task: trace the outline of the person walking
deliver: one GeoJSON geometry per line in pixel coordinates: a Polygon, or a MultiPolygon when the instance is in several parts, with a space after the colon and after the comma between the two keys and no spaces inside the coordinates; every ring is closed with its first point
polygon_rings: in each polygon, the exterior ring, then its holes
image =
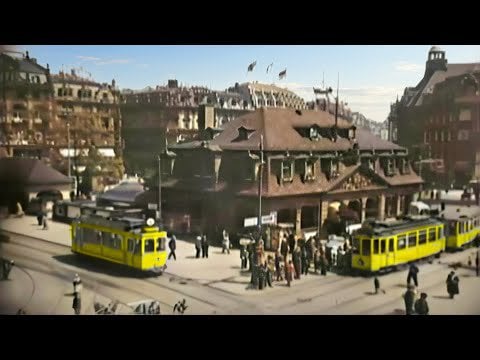
{"type": "Polygon", "coordinates": [[[413,280],[415,287],[418,287],[418,280],[417,275],[419,271],[418,267],[413,263],[412,263],[409,268],[409,270],[407,278],[407,285],[410,285],[411,280],[413,280]]]}
{"type": "Polygon", "coordinates": [[[454,271],[451,271],[447,277],[446,283],[447,287],[447,291],[451,299],[453,299],[456,292],[454,281],[455,273],[454,271]]]}
{"type": "Polygon", "coordinates": [[[9,279],[9,275],[14,265],[15,265],[14,260],[9,260],[3,259],[2,262],[3,277],[2,278],[3,280],[7,280],[9,279]]]}
{"type": "Polygon", "coordinates": [[[230,254],[230,243],[229,236],[228,232],[224,229],[223,232],[222,249],[222,254],[226,252],[225,251],[229,254],[230,254]]]}
{"type": "Polygon", "coordinates": [[[171,234],[171,236],[170,240],[168,244],[169,245],[170,253],[168,257],[169,260],[173,255],[173,257],[176,262],[176,256],[175,252],[176,248],[176,238],[174,234],[171,234]]]}
{"type": "Polygon", "coordinates": [[[242,270],[246,268],[247,268],[247,260],[248,256],[247,252],[246,247],[245,245],[241,245],[240,251],[241,267],[242,270]]]}
{"type": "Polygon", "coordinates": [[[415,287],[412,285],[408,285],[408,289],[404,295],[404,299],[406,312],[406,315],[413,315],[414,313],[414,309],[413,309],[415,301],[415,287]]]}
{"type": "Polygon", "coordinates": [[[195,244],[196,252],[196,258],[200,258],[200,254],[202,247],[202,240],[201,235],[198,235],[196,238],[195,244]]]}
{"type": "Polygon", "coordinates": [[[416,301],[414,306],[416,314],[421,315],[428,315],[429,313],[429,309],[427,301],[426,302],[427,294],[425,293],[421,293],[420,297],[421,298],[416,301]]]}
{"type": "Polygon", "coordinates": [[[201,239],[202,249],[202,258],[208,258],[208,248],[209,246],[207,238],[205,234],[203,234],[201,239]]]}
{"type": "Polygon", "coordinates": [[[77,272],[73,280],[73,284],[74,292],[73,290],[74,295],[77,294],[79,294],[82,290],[83,286],[82,285],[82,281],[78,274],[77,272]]]}
{"type": "Polygon", "coordinates": [[[294,267],[292,260],[291,259],[285,267],[285,275],[287,283],[287,286],[290,287],[293,279],[294,267]]]}
{"type": "Polygon", "coordinates": [[[80,315],[81,313],[81,298],[80,293],[76,292],[74,294],[72,309],[73,308],[76,315],[80,315]]]}
{"type": "Polygon", "coordinates": [[[384,294],[385,292],[385,291],[380,289],[380,282],[377,276],[375,276],[374,279],[375,294],[379,294],[378,293],[379,290],[383,291],[384,294]]]}
{"type": "Polygon", "coordinates": [[[480,258],[479,251],[477,251],[475,261],[476,272],[476,276],[478,277],[480,272],[480,258]]]}

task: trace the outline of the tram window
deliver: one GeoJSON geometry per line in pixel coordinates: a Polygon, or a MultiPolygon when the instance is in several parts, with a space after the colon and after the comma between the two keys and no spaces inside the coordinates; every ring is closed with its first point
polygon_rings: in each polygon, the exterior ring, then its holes
{"type": "Polygon", "coordinates": [[[128,239],[127,246],[127,251],[133,253],[134,251],[134,240],[132,239],[128,239]]]}
{"type": "Polygon", "coordinates": [[[469,223],[469,231],[473,229],[473,224],[471,220],[467,223],[469,223]]]}
{"type": "Polygon", "coordinates": [[[112,234],[107,232],[100,232],[103,246],[109,247],[111,248],[113,247],[113,243],[112,234]]]}
{"type": "Polygon", "coordinates": [[[141,240],[139,239],[135,239],[134,250],[134,254],[141,254],[141,240]]]}
{"type": "Polygon", "coordinates": [[[386,252],[386,241],[388,240],[384,239],[381,239],[380,242],[380,253],[382,254],[386,252]]]}
{"type": "Polygon", "coordinates": [[[455,221],[451,221],[450,223],[449,221],[449,234],[452,235],[456,234],[456,223],[455,221]]]}
{"type": "Polygon", "coordinates": [[[390,252],[394,252],[394,238],[391,238],[387,241],[389,241],[389,246],[388,251],[390,252]]]}
{"type": "Polygon", "coordinates": [[[166,247],[166,238],[157,238],[157,246],[156,251],[165,251],[166,247]]]}
{"type": "Polygon", "coordinates": [[[360,252],[360,239],[356,237],[353,238],[352,249],[352,253],[355,254],[359,254],[360,252]]]}
{"type": "Polygon", "coordinates": [[[122,240],[120,235],[116,234],[110,234],[110,247],[114,248],[115,249],[121,249],[122,240]]]}
{"type": "Polygon", "coordinates": [[[431,242],[436,240],[436,228],[430,228],[428,232],[428,241],[431,242]]]}
{"type": "Polygon", "coordinates": [[[444,237],[444,228],[445,227],[441,226],[439,228],[438,238],[440,239],[444,237]]]}
{"type": "Polygon", "coordinates": [[[419,244],[425,244],[427,241],[427,235],[426,230],[422,230],[420,231],[419,232],[419,244]]]}
{"type": "Polygon", "coordinates": [[[154,252],[154,240],[152,239],[146,239],[145,242],[145,246],[144,251],[145,253],[154,252]]]}
{"type": "Polygon", "coordinates": [[[96,231],[96,234],[95,243],[100,245],[101,243],[102,245],[102,232],[100,231],[96,231]]]}
{"type": "Polygon", "coordinates": [[[362,242],[362,255],[370,255],[371,251],[370,247],[371,245],[371,240],[369,239],[364,239],[362,242]]]}
{"type": "Polygon", "coordinates": [[[417,238],[417,234],[416,232],[412,232],[408,234],[408,247],[414,247],[416,246],[417,238]]]}
{"type": "Polygon", "coordinates": [[[406,236],[404,235],[400,235],[402,236],[398,236],[397,249],[398,250],[404,249],[406,246],[406,236]]]}
{"type": "Polygon", "coordinates": [[[87,228],[84,228],[83,231],[83,235],[84,235],[83,239],[85,243],[94,243],[97,241],[95,240],[97,235],[95,231],[91,229],[87,228]]]}
{"type": "Polygon", "coordinates": [[[379,252],[379,239],[373,239],[373,254],[378,254],[379,252]]]}
{"type": "Polygon", "coordinates": [[[78,226],[75,229],[75,236],[74,240],[78,242],[81,241],[82,237],[82,228],[78,226]]]}

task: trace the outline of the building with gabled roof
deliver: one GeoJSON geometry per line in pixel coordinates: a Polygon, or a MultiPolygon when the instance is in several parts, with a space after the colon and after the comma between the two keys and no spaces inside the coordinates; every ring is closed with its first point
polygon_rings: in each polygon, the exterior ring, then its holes
{"type": "MultiPolygon", "coordinates": [[[[207,132],[201,140],[169,146],[170,155],[162,155],[162,210],[168,227],[177,230],[188,228],[213,234],[225,228],[231,232],[242,227],[245,218],[256,217],[258,213],[259,175],[262,170],[262,216],[275,212],[279,223],[294,223],[297,233],[313,228],[325,227],[329,205],[335,202],[340,202],[357,214],[357,222],[369,217],[380,218],[397,215],[407,208],[414,192],[418,191],[422,180],[411,168],[408,162],[406,149],[380,138],[341,119],[336,122],[333,115],[323,111],[301,110],[262,107],[221,126],[221,132],[207,132]],[[260,143],[263,136],[264,166],[260,166],[260,143]]],[[[138,197],[140,207],[155,203],[158,195],[154,180],[150,190],[138,197]]]]}

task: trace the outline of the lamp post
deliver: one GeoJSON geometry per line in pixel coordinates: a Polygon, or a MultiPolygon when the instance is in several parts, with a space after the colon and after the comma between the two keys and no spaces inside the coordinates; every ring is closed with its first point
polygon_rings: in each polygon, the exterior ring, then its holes
{"type": "Polygon", "coordinates": [[[71,179],[71,169],[70,152],[70,124],[71,123],[67,122],[67,137],[68,155],[68,178],[71,179]]]}
{"type": "Polygon", "coordinates": [[[161,175],[161,155],[159,155],[157,156],[158,164],[158,222],[160,223],[162,219],[161,200],[161,180],[162,182],[161,175]]]}
{"type": "Polygon", "coordinates": [[[261,135],[260,138],[260,146],[259,144],[260,152],[259,177],[258,196],[258,224],[257,224],[260,236],[261,238],[261,230],[262,208],[262,198],[263,176],[263,164],[264,160],[263,147],[263,135],[261,135]]]}

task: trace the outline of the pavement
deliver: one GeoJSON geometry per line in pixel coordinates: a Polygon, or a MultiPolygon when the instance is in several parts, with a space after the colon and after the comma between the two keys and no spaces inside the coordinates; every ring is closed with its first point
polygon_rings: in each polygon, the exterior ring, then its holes
{"type": "MultiPolygon", "coordinates": [[[[259,291],[248,291],[251,273],[240,269],[240,250],[231,248],[230,254],[222,254],[221,247],[209,246],[209,258],[195,258],[195,246],[193,242],[177,238],[176,262],[173,258],[167,261],[167,268],[165,275],[179,278],[189,281],[193,280],[203,285],[219,289],[230,293],[253,296],[258,295],[259,291]]],[[[26,236],[69,247],[71,246],[70,225],[64,223],[51,221],[48,222],[48,230],[44,230],[38,224],[35,216],[25,216],[21,218],[10,218],[0,220],[0,229],[13,233],[26,236]]],[[[311,275],[292,282],[299,284],[319,279],[317,275],[311,275]]],[[[264,291],[273,291],[283,288],[283,284],[275,283],[274,288],[268,288],[264,291]]]]}

